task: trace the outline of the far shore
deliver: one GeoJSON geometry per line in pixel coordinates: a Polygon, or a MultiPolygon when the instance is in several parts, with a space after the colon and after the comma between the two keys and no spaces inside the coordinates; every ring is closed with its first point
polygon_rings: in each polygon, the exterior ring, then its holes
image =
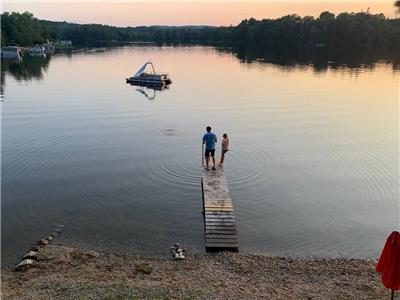
{"type": "Polygon", "coordinates": [[[40,250],[38,258],[34,265],[24,271],[16,271],[12,268],[2,267],[2,278],[1,299],[186,299],[389,299],[390,293],[381,284],[379,275],[375,271],[376,261],[359,259],[312,259],[247,255],[225,252],[226,253],[188,255],[185,260],[179,261],[167,258],[155,258],[132,255],[111,254],[82,249],[53,245],[48,245],[40,250]]]}

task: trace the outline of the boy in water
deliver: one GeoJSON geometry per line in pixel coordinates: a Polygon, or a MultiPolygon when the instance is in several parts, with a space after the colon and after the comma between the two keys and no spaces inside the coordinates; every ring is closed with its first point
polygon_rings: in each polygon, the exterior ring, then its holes
{"type": "Polygon", "coordinates": [[[220,164],[221,166],[224,162],[225,155],[229,150],[229,139],[227,134],[225,133],[224,132],[221,146],[221,157],[220,164]]]}
{"type": "Polygon", "coordinates": [[[202,141],[203,139],[203,144],[205,144],[205,152],[206,166],[206,170],[209,170],[209,156],[211,155],[213,162],[213,166],[212,170],[216,170],[215,165],[215,156],[214,158],[215,152],[215,143],[217,142],[217,138],[215,134],[211,131],[211,127],[207,125],[206,131],[208,132],[204,134],[202,141]]]}

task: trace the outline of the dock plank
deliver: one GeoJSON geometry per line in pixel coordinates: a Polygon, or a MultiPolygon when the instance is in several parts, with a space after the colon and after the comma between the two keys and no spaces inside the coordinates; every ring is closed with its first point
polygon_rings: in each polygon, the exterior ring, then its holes
{"type": "Polygon", "coordinates": [[[229,212],[233,211],[233,208],[226,208],[210,207],[206,207],[205,210],[208,211],[216,211],[216,212],[220,211],[224,211],[229,212]]]}
{"type": "Polygon", "coordinates": [[[234,236],[227,234],[206,234],[206,239],[233,239],[237,240],[236,234],[235,236],[234,236]]]}
{"type": "Polygon", "coordinates": [[[223,230],[236,229],[236,226],[233,224],[206,224],[206,230],[210,230],[214,229],[218,230],[221,229],[223,230]]]}
{"type": "Polygon", "coordinates": [[[206,229],[205,234],[206,232],[206,236],[210,234],[211,235],[237,235],[237,230],[233,229],[228,230],[212,229],[206,229]]]}
{"type": "Polygon", "coordinates": [[[206,249],[209,251],[213,249],[214,248],[223,250],[227,249],[231,249],[235,251],[237,251],[239,247],[239,243],[234,244],[218,243],[211,243],[213,244],[208,244],[206,245],[206,249]]]}
{"type": "Polygon", "coordinates": [[[209,214],[204,214],[204,218],[205,222],[206,220],[210,222],[235,222],[235,220],[236,220],[234,215],[228,216],[221,215],[215,214],[217,215],[209,214]]]}
{"type": "Polygon", "coordinates": [[[205,228],[205,238],[206,250],[232,250],[237,251],[239,246],[236,224],[236,220],[234,212],[234,206],[229,193],[228,184],[227,180],[224,175],[223,169],[221,166],[217,166],[217,171],[203,171],[202,182],[203,205],[205,228]]]}

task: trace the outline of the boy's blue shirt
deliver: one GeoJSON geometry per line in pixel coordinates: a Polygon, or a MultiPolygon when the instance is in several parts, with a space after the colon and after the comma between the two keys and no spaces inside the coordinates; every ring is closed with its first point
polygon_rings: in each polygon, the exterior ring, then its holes
{"type": "Polygon", "coordinates": [[[215,134],[211,132],[208,133],[204,134],[203,139],[203,143],[205,142],[207,151],[208,150],[212,150],[215,149],[215,143],[217,142],[217,138],[215,134]]]}

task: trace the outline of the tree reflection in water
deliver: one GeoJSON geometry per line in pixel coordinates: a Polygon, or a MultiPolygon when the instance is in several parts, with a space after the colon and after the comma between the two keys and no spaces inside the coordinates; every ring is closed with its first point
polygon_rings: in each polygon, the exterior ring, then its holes
{"type": "Polygon", "coordinates": [[[39,80],[43,78],[43,74],[47,69],[49,65],[50,60],[50,56],[44,57],[25,56],[20,60],[2,60],[1,68],[2,82],[3,83],[5,73],[12,76],[18,81],[28,81],[33,79],[37,79],[39,80]]]}
{"type": "Polygon", "coordinates": [[[49,65],[50,61],[50,56],[44,57],[37,57],[25,56],[20,60],[2,59],[1,64],[1,80],[0,95],[1,101],[4,101],[4,88],[6,83],[5,80],[6,75],[10,75],[18,81],[29,81],[33,79],[42,80],[44,73],[47,69],[49,65]]]}
{"type": "Polygon", "coordinates": [[[239,60],[244,63],[250,63],[254,62],[275,64],[284,67],[294,67],[300,65],[309,65],[313,67],[316,72],[322,72],[328,69],[335,69],[348,68],[353,69],[365,68],[374,69],[376,64],[384,62],[391,63],[394,70],[400,70],[400,53],[392,53],[372,52],[367,50],[362,52],[342,52],[332,48],[326,47],[301,48],[299,49],[259,49],[252,47],[234,47],[232,48],[221,48],[220,51],[234,53],[239,60]]]}

